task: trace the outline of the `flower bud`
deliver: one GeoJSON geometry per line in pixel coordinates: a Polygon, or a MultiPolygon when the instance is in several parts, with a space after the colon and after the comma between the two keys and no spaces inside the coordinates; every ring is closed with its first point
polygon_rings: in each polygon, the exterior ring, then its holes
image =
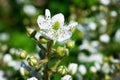
{"type": "Polygon", "coordinates": [[[20,57],[21,59],[25,59],[27,56],[27,52],[23,50],[20,50],[20,57]]]}
{"type": "Polygon", "coordinates": [[[71,74],[75,74],[77,71],[77,67],[79,66],[75,63],[70,63],[72,64],[69,64],[68,68],[68,72],[71,74]]]}
{"type": "Polygon", "coordinates": [[[12,56],[9,54],[5,54],[3,57],[4,64],[5,63],[10,63],[12,60],[12,56]]]}
{"type": "Polygon", "coordinates": [[[72,80],[72,77],[70,75],[66,75],[62,77],[61,80],[72,80]]]}
{"type": "Polygon", "coordinates": [[[32,78],[28,78],[27,80],[39,80],[35,77],[30,77],[32,78]]]}
{"type": "Polygon", "coordinates": [[[35,34],[36,33],[34,29],[32,28],[27,28],[27,34],[29,37],[33,37],[35,34]]]}
{"type": "Polygon", "coordinates": [[[57,54],[62,57],[65,55],[64,47],[58,46],[56,50],[57,54]]]}
{"type": "Polygon", "coordinates": [[[42,43],[47,43],[49,41],[43,37],[40,37],[39,42],[42,43]]]}
{"type": "Polygon", "coordinates": [[[37,57],[33,56],[32,56],[28,58],[28,62],[30,66],[36,66],[38,62],[38,61],[37,57]]]}
{"type": "Polygon", "coordinates": [[[69,40],[66,44],[67,47],[71,49],[72,48],[75,46],[75,41],[69,40]]]}
{"type": "Polygon", "coordinates": [[[108,74],[109,73],[111,69],[110,70],[110,65],[106,62],[105,62],[102,67],[102,69],[101,69],[103,73],[108,74]]]}
{"type": "Polygon", "coordinates": [[[20,74],[23,76],[30,74],[28,73],[30,72],[25,69],[26,68],[20,67],[20,74]]]}
{"type": "Polygon", "coordinates": [[[58,68],[58,72],[63,75],[67,74],[68,70],[66,66],[61,66],[59,67],[58,68]]]}
{"type": "Polygon", "coordinates": [[[90,72],[92,73],[96,73],[97,72],[97,68],[93,66],[91,67],[90,68],[90,72]]]}
{"type": "Polygon", "coordinates": [[[86,69],[85,65],[80,65],[78,69],[81,75],[85,75],[87,73],[87,69],[86,69]]]}
{"type": "Polygon", "coordinates": [[[117,80],[118,79],[119,80],[119,78],[115,79],[112,79],[110,75],[106,74],[105,76],[105,80],[117,80]]]}
{"type": "Polygon", "coordinates": [[[65,49],[65,56],[69,56],[69,50],[67,49],[65,49]]]}
{"type": "Polygon", "coordinates": [[[103,60],[103,62],[108,62],[109,60],[109,58],[108,57],[104,57],[103,60]]]}

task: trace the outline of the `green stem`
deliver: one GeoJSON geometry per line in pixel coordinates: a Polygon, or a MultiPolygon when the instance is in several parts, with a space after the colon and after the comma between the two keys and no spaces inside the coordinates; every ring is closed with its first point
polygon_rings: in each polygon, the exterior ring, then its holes
{"type": "Polygon", "coordinates": [[[52,72],[56,72],[58,66],[62,59],[59,59],[53,67],[51,68],[52,72]]]}
{"type": "Polygon", "coordinates": [[[47,51],[45,47],[40,43],[37,41],[38,46],[45,51],[47,51]]]}
{"type": "MultiPolygon", "coordinates": [[[[49,72],[47,71],[49,71],[48,66],[48,61],[45,65],[44,74],[44,79],[42,80],[50,80],[49,72]]],[[[48,56],[46,54],[46,59],[49,60],[48,56]]]]}

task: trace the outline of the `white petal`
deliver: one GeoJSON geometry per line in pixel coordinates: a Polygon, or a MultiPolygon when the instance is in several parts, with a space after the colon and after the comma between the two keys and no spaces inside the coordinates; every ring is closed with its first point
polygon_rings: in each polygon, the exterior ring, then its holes
{"type": "Polygon", "coordinates": [[[68,31],[65,29],[61,29],[58,34],[58,36],[57,41],[61,42],[67,40],[71,37],[72,33],[68,31]]]}
{"type": "Polygon", "coordinates": [[[40,36],[41,36],[41,32],[37,32],[35,35],[35,37],[38,41],[40,36]]]}
{"type": "Polygon", "coordinates": [[[51,13],[50,15],[50,11],[51,10],[47,9],[45,11],[45,16],[47,20],[50,19],[51,13]]]}
{"type": "Polygon", "coordinates": [[[76,26],[78,23],[76,22],[72,22],[74,23],[70,23],[67,27],[67,30],[69,30],[76,26]]]}
{"type": "Polygon", "coordinates": [[[41,30],[42,29],[47,29],[51,28],[51,21],[49,20],[45,20],[43,16],[39,16],[37,20],[38,24],[41,30]]]}
{"type": "Polygon", "coordinates": [[[55,34],[56,34],[54,30],[52,29],[45,29],[44,31],[43,29],[41,33],[43,37],[44,36],[47,38],[54,40],[55,38],[55,34]]]}
{"type": "Polygon", "coordinates": [[[41,16],[38,16],[37,22],[40,28],[44,27],[45,26],[41,26],[44,22],[45,21],[44,17],[40,15],[41,16]]]}
{"type": "Polygon", "coordinates": [[[56,15],[52,17],[52,23],[56,22],[57,20],[60,24],[61,25],[65,24],[64,23],[64,15],[60,13],[58,14],[56,14],[56,15]]]}

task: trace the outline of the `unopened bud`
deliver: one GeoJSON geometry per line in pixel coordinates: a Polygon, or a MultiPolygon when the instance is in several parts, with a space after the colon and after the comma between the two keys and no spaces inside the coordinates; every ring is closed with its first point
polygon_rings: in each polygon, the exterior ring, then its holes
{"type": "Polygon", "coordinates": [[[22,59],[26,59],[27,55],[27,52],[23,50],[20,50],[20,58],[22,59]]]}
{"type": "Polygon", "coordinates": [[[73,63],[69,64],[68,68],[68,72],[73,75],[74,74],[78,71],[77,70],[78,65],[76,63],[73,63]]]}
{"type": "Polygon", "coordinates": [[[29,65],[32,66],[36,66],[38,62],[38,61],[37,57],[33,56],[32,56],[28,58],[29,65]]]}
{"type": "Polygon", "coordinates": [[[109,61],[113,61],[114,59],[113,55],[112,57],[111,55],[109,58],[109,61]]]}
{"type": "Polygon", "coordinates": [[[90,72],[92,73],[96,73],[97,71],[96,67],[92,66],[90,68],[90,72]]]}
{"type": "Polygon", "coordinates": [[[32,78],[28,78],[27,80],[39,80],[35,77],[30,77],[32,78]]]}
{"type": "Polygon", "coordinates": [[[30,74],[28,73],[30,72],[25,69],[26,68],[20,67],[20,74],[23,76],[30,74]]]}
{"type": "Polygon", "coordinates": [[[36,32],[35,29],[31,28],[27,28],[27,34],[29,37],[33,37],[34,36],[36,32]]]}
{"type": "Polygon", "coordinates": [[[71,49],[72,48],[75,46],[75,41],[69,40],[66,44],[67,47],[71,49]]]}
{"type": "Polygon", "coordinates": [[[42,36],[39,40],[40,43],[47,43],[49,41],[43,37],[42,36]]]}
{"type": "Polygon", "coordinates": [[[109,60],[109,58],[108,57],[104,57],[103,60],[103,62],[108,62],[109,60]]]}
{"type": "Polygon", "coordinates": [[[61,80],[72,80],[72,76],[68,75],[66,75],[62,77],[61,80]]]}
{"type": "Polygon", "coordinates": [[[61,66],[59,67],[58,68],[58,72],[63,75],[67,74],[68,70],[66,66],[61,66]]]}
{"type": "Polygon", "coordinates": [[[65,55],[65,51],[64,47],[58,46],[56,50],[57,54],[62,57],[65,55]]]}
{"type": "Polygon", "coordinates": [[[65,49],[65,56],[69,56],[69,50],[67,49],[65,49]]]}

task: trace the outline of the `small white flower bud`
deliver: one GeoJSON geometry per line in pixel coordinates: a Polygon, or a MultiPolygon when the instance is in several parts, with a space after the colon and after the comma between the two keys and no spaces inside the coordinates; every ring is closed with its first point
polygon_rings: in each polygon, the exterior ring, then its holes
{"type": "Polygon", "coordinates": [[[115,11],[111,11],[110,15],[113,17],[116,17],[117,16],[117,12],[115,11]]]}
{"type": "Polygon", "coordinates": [[[15,55],[17,51],[15,48],[10,48],[9,53],[13,55],[15,55]]]}
{"type": "Polygon", "coordinates": [[[72,77],[70,75],[66,75],[62,77],[61,80],[72,80],[72,77]]]}
{"type": "Polygon", "coordinates": [[[28,78],[27,80],[39,80],[35,77],[30,77],[32,78],[28,78]]]}
{"type": "Polygon", "coordinates": [[[109,5],[110,4],[110,0],[100,0],[100,3],[104,5],[109,5]]]}
{"type": "Polygon", "coordinates": [[[105,43],[109,43],[110,39],[109,35],[108,34],[104,34],[100,36],[100,41],[105,43]]]}
{"type": "Polygon", "coordinates": [[[23,8],[24,13],[29,16],[32,16],[36,14],[37,12],[36,8],[34,7],[36,6],[30,5],[24,5],[23,8]]]}
{"type": "Polygon", "coordinates": [[[90,22],[88,25],[88,27],[92,30],[96,30],[97,26],[95,22],[90,22]]]}
{"type": "Polygon", "coordinates": [[[12,61],[12,56],[9,54],[5,54],[3,58],[3,61],[6,63],[8,63],[12,61]]]}
{"type": "Polygon", "coordinates": [[[87,71],[85,66],[84,65],[80,65],[78,69],[81,75],[85,75],[87,71]]]}
{"type": "Polygon", "coordinates": [[[77,67],[79,66],[75,63],[70,63],[72,64],[69,64],[68,68],[68,72],[71,74],[75,74],[77,71],[77,67]]]}
{"type": "Polygon", "coordinates": [[[110,67],[108,63],[104,63],[102,67],[102,71],[103,73],[108,74],[110,71],[110,67]]]}
{"type": "Polygon", "coordinates": [[[91,68],[90,66],[90,70],[92,73],[96,73],[97,71],[96,67],[92,66],[91,68]]]}
{"type": "Polygon", "coordinates": [[[119,43],[120,43],[120,29],[119,29],[115,32],[115,36],[114,40],[119,43]]]}

